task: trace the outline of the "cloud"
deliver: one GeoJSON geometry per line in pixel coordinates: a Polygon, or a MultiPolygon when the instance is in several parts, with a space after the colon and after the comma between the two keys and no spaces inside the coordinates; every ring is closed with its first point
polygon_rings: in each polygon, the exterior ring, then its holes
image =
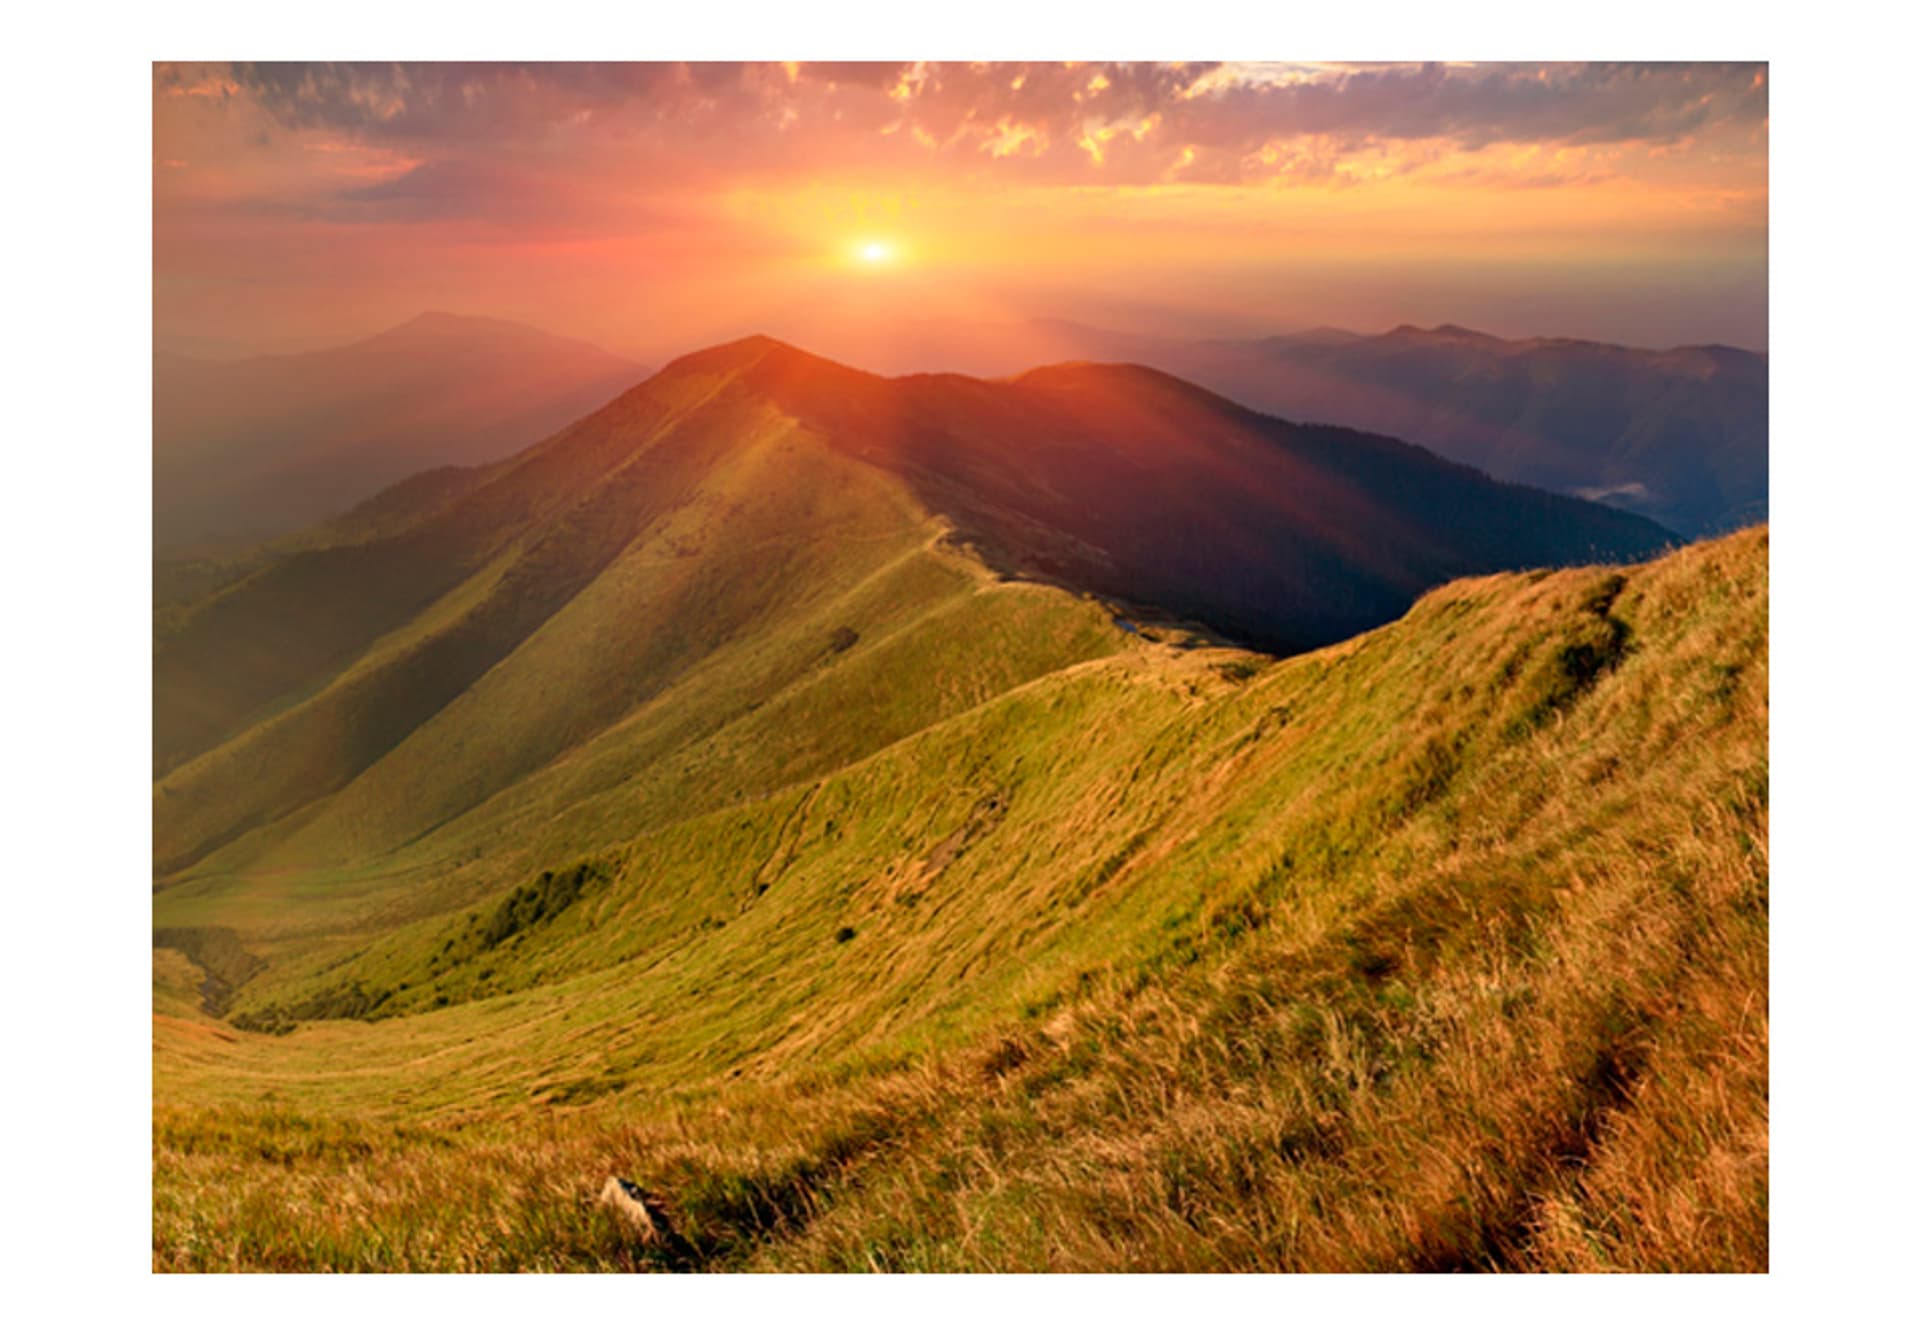
{"type": "Polygon", "coordinates": [[[796,72],[798,77],[830,83],[886,89],[895,86],[911,66],[909,62],[864,61],[860,62],[805,62],[798,65],[796,72]]]}
{"type": "Polygon", "coordinates": [[[709,225],[710,218],[683,196],[629,190],[621,183],[587,179],[511,162],[466,157],[425,161],[384,179],[336,192],[308,215],[335,222],[388,223],[466,223],[512,230],[518,237],[615,235],[709,225]]]}
{"type": "MultiPolygon", "coordinates": [[[[607,172],[660,191],[840,178],[981,177],[1028,184],[1351,185],[1430,169],[1489,183],[1530,184],[1525,166],[1478,170],[1462,161],[1491,148],[1528,145],[1557,150],[1674,152],[1717,136],[1747,135],[1740,150],[1764,180],[1765,66],[1666,64],[1318,65],[818,62],[814,63],[467,64],[246,64],[156,69],[155,98],[193,96],[210,108],[245,103],[280,130],[376,145],[419,164],[405,177],[344,192],[345,216],[441,218],[535,207],[489,187],[490,172],[585,178],[607,172]]],[[[1535,173],[1556,183],[1594,178],[1595,168],[1562,160],[1535,173]]]]}
{"type": "Polygon", "coordinates": [[[1573,488],[1573,494],[1583,499],[1599,502],[1620,499],[1646,501],[1651,495],[1649,487],[1642,482],[1632,481],[1613,485],[1573,488]]]}
{"type": "Polygon", "coordinates": [[[525,226],[566,221],[586,213],[579,190],[569,182],[550,180],[494,162],[459,159],[440,159],[419,164],[391,178],[340,192],[328,214],[337,220],[410,222],[432,222],[481,218],[494,223],[525,226]]]}
{"type": "Polygon", "coordinates": [[[719,91],[738,78],[743,66],[625,63],[434,62],[417,64],[321,63],[242,63],[232,66],[231,79],[289,128],[355,131],[374,139],[431,144],[516,141],[577,119],[654,100],[666,105],[719,91]]]}

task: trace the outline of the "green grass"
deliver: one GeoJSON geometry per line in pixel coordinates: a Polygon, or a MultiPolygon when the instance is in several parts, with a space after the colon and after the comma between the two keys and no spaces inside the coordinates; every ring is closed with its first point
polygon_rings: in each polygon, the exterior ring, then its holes
{"type": "MultiPolygon", "coordinates": [[[[1759,529],[1630,569],[1491,576],[1437,589],[1393,626],[1279,663],[1226,649],[1182,649],[1121,634],[1099,606],[1051,589],[993,582],[938,544],[907,508],[870,543],[781,553],[802,596],[729,620],[727,586],[690,587],[660,623],[714,607],[695,674],[664,661],[653,694],[563,671],[620,606],[662,595],[643,562],[683,535],[654,534],[596,578],[641,581],[502,660],[471,707],[506,721],[495,752],[462,753],[471,718],[418,734],[335,794],[220,850],[155,896],[161,928],[228,928],[266,968],[240,985],[228,1013],[268,1015],[280,1032],[246,1032],[181,1004],[193,965],[156,952],[155,1264],[160,1268],[1749,1269],[1766,1267],[1766,533],[1759,529]],[[662,1193],[689,1250],[636,1248],[589,1204],[612,1171],[662,1193]],[[554,682],[584,687],[593,728],[556,754],[516,750],[511,736],[552,728],[554,682]],[[385,806],[476,767],[489,773],[476,801],[424,822],[385,806]],[[584,858],[598,869],[557,900],[547,891],[584,858]],[[358,998],[358,1018],[299,1018],[358,998]]],[[[885,512],[871,495],[848,500],[865,522],[885,512]]]]}

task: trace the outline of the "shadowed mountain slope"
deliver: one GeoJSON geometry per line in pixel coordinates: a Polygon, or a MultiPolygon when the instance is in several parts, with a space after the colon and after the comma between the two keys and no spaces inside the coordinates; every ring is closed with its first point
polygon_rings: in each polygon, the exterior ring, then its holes
{"type": "Polygon", "coordinates": [[[1373,337],[1322,329],[1258,340],[1180,340],[1119,334],[1060,322],[1040,322],[1048,343],[1094,359],[1144,362],[1291,421],[1333,422],[1413,441],[1500,478],[1607,501],[1650,517],[1688,536],[1725,531],[1766,517],[1768,487],[1768,358],[1722,345],[1649,350],[1560,337],[1508,340],[1450,325],[1426,330],[1407,325],[1373,337]]]}
{"type": "Polygon", "coordinates": [[[492,462],[580,417],[642,378],[638,366],[592,345],[503,321],[431,313],[368,339],[320,351],[225,362],[157,354],[154,366],[155,544],[161,552],[222,540],[270,538],[324,519],[411,475],[428,469],[492,462]]]}
{"type": "Polygon", "coordinates": [[[1662,548],[1672,536],[1632,515],[1490,480],[1405,443],[1334,428],[1303,427],[1257,414],[1162,373],[1131,365],[1062,365],[997,382],[950,376],[876,377],[828,363],[771,340],[749,340],[675,363],[688,369],[753,359],[743,375],[757,390],[852,455],[904,478],[929,507],[950,517],[998,568],[1160,607],[1271,651],[1293,651],[1340,638],[1394,617],[1423,589],[1456,576],[1500,568],[1642,557],[1662,548]]]}

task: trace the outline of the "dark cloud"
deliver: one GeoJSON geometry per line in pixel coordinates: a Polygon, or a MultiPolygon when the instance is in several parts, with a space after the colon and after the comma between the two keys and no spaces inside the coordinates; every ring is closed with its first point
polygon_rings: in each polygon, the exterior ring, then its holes
{"type": "Polygon", "coordinates": [[[800,78],[831,83],[886,89],[898,83],[903,73],[911,67],[911,62],[862,61],[858,62],[806,62],[799,65],[797,72],[800,78]]]}
{"type": "Polygon", "coordinates": [[[1728,65],[1587,65],[1453,67],[1434,65],[1353,70],[1332,77],[1279,86],[1242,85],[1180,103],[1175,125],[1200,141],[1245,143],[1293,134],[1398,139],[1448,139],[1469,150],[1499,142],[1598,143],[1637,140],[1669,143],[1714,121],[1760,122],[1766,115],[1766,90],[1753,79],[1760,67],[1728,65]]]}
{"type": "Polygon", "coordinates": [[[624,182],[604,182],[507,162],[464,157],[426,161],[391,178],[340,191],[306,214],[337,222],[436,223],[466,222],[511,229],[520,238],[544,234],[574,236],[625,234],[700,225],[703,216],[681,196],[624,188],[624,182]]]}
{"type": "Polygon", "coordinates": [[[611,111],[648,99],[678,100],[738,78],[742,66],[710,67],[698,78],[684,64],[612,63],[433,62],[404,64],[318,63],[235,64],[233,81],[253,94],[271,114],[291,127],[359,132],[383,141],[445,141],[517,139],[588,113],[611,111]]]}
{"type": "MultiPolygon", "coordinates": [[[[279,125],[394,149],[423,162],[404,178],[351,192],[354,205],[428,218],[493,207],[486,162],[508,155],[536,159],[556,175],[614,170],[685,189],[720,178],[733,181],[931,168],[1038,182],[1193,183],[1335,180],[1344,156],[1387,146],[1441,145],[1457,155],[1503,144],[1667,146],[1722,129],[1759,126],[1768,114],[1764,66],[1668,64],[1406,65],[1275,68],[1153,64],[823,62],[798,65],[717,63],[242,64],[212,84],[253,100],[279,125]]],[[[178,91],[178,74],[156,71],[156,96],[178,91]]]]}
{"type": "Polygon", "coordinates": [[[1068,67],[1054,66],[941,67],[930,72],[912,104],[912,116],[942,143],[968,126],[985,127],[1010,119],[1039,131],[1040,156],[1078,169],[1096,165],[1083,140],[1118,131],[1100,165],[1108,176],[1154,178],[1189,154],[1202,171],[1186,170],[1181,178],[1235,181],[1266,175],[1268,165],[1247,160],[1268,146],[1315,139],[1350,149],[1387,142],[1441,141],[1468,152],[1501,143],[1588,145],[1632,142],[1670,144],[1719,124],[1757,125],[1767,117],[1766,88],[1756,66],[1416,66],[1327,71],[1286,83],[1220,76],[1205,67],[1134,66],[1068,67]]]}
{"type": "Polygon", "coordinates": [[[574,191],[495,163],[455,158],[425,162],[398,176],[366,186],[346,189],[331,212],[336,218],[413,222],[442,221],[483,217],[490,221],[525,224],[557,221],[576,215],[574,191]]]}

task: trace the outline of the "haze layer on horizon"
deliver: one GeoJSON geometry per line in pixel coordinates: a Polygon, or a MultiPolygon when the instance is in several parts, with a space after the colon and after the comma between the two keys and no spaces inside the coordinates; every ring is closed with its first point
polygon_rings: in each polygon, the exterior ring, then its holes
{"type": "Polygon", "coordinates": [[[1764,64],[771,64],[164,64],[154,66],[155,337],[161,346],[226,353],[280,350],[367,334],[430,309],[503,316],[579,336],[647,362],[756,331],[856,361],[907,327],[979,328],[1045,317],[1179,337],[1248,337],[1324,325],[1371,332],[1402,323],[1467,325],[1506,336],[1563,335],[1650,346],[1713,342],[1767,346],[1768,87],[1764,64]]]}

